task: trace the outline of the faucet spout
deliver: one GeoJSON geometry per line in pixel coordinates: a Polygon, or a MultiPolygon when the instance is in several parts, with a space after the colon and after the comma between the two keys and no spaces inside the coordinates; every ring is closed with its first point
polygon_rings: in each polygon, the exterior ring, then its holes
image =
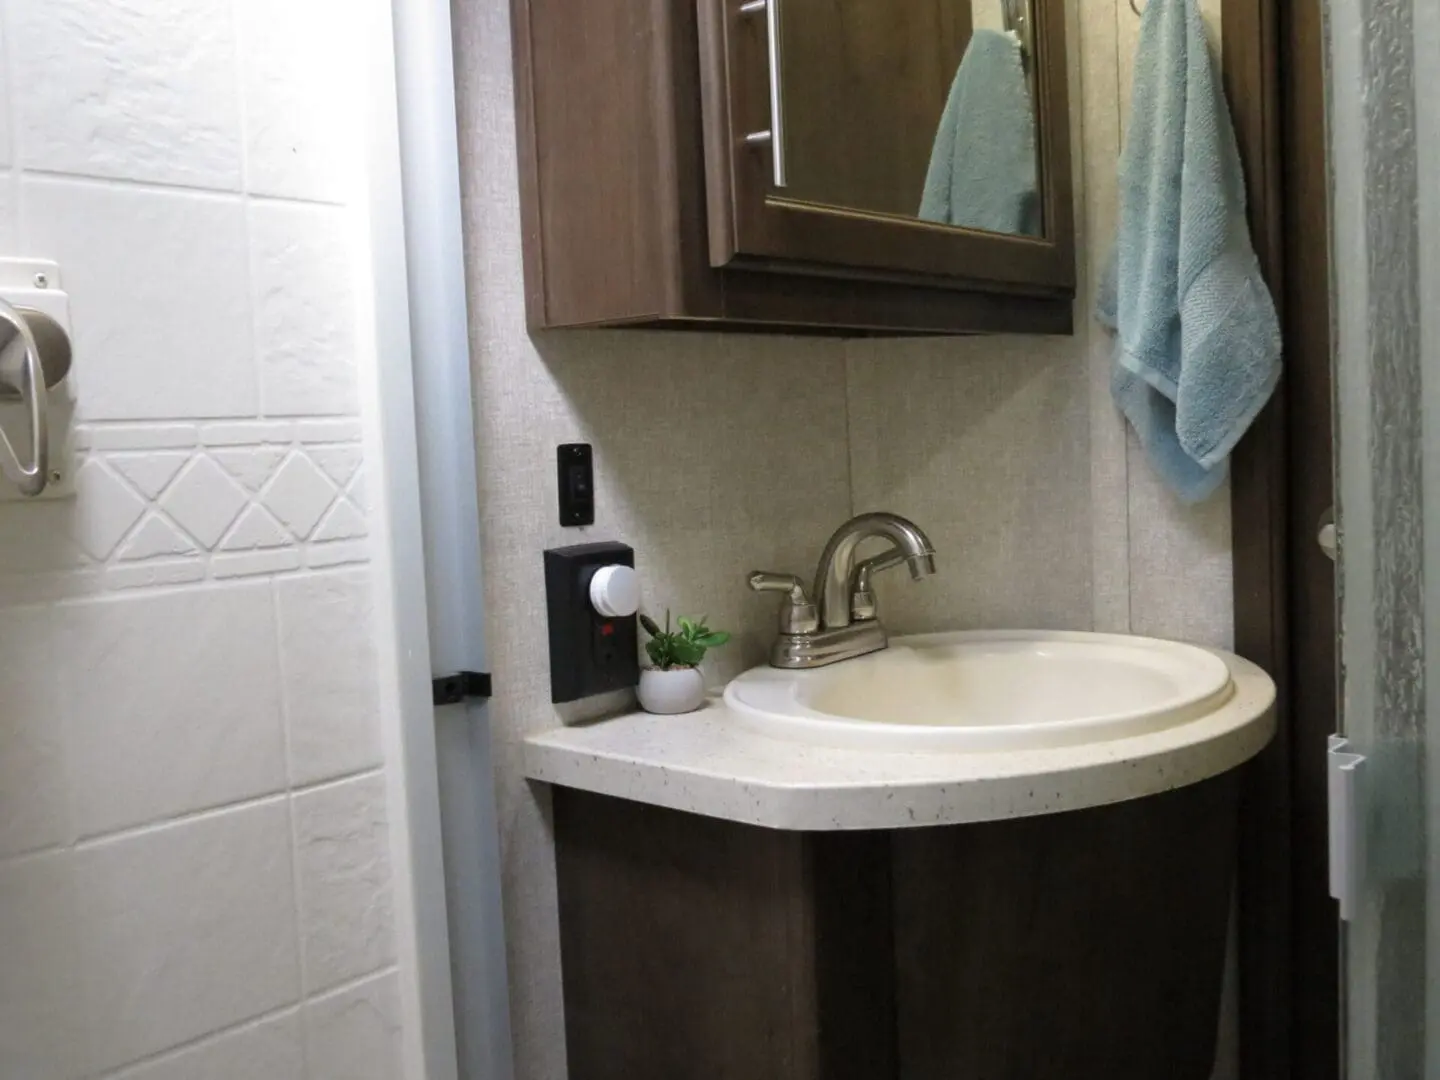
{"type": "Polygon", "coordinates": [[[935,573],[934,546],[920,527],[905,518],[889,513],[871,513],[858,516],[840,527],[827,544],[818,568],[815,594],[818,598],[820,624],[823,629],[838,629],[850,626],[852,581],[856,568],[856,551],[864,540],[877,537],[888,539],[903,558],[913,578],[917,580],[935,573]]]}
{"type": "Polygon", "coordinates": [[[906,561],[912,580],[919,581],[936,573],[936,568],[933,554],[906,557],[906,561]]]}

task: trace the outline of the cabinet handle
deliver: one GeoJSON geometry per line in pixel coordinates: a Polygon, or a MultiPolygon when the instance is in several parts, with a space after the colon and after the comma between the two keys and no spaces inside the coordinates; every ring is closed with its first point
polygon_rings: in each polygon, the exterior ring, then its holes
{"type": "Polygon", "coordinates": [[[767,32],[771,125],[768,130],[750,133],[744,138],[748,145],[769,143],[771,148],[774,185],[779,189],[787,185],[785,155],[783,86],[781,62],[780,0],[746,0],[739,9],[742,14],[749,15],[764,11],[766,18],[767,32]]]}
{"type": "Polygon", "coordinates": [[[0,397],[22,399],[28,407],[31,441],[30,465],[23,464],[6,435],[0,430],[0,467],[24,496],[37,496],[43,492],[48,482],[48,403],[47,382],[42,365],[41,349],[25,315],[8,302],[0,299],[0,322],[8,325],[23,351],[18,371],[0,373],[0,397]]]}

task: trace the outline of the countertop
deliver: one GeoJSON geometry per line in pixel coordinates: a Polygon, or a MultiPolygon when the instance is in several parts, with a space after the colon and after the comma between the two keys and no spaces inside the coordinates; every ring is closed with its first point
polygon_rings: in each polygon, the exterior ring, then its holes
{"type": "Polygon", "coordinates": [[[1041,751],[978,753],[887,753],[834,749],[776,739],[743,729],[718,698],[696,713],[667,718],[636,712],[544,733],[525,740],[525,773],[533,780],[753,825],[799,831],[885,829],[967,823],[1080,809],[1146,796],[1196,783],[1235,768],[1259,752],[1275,734],[1273,683],[1258,667],[1230,654],[1217,652],[1230,668],[1237,692],[1217,713],[1157,733],[1096,744],[1041,751]]]}

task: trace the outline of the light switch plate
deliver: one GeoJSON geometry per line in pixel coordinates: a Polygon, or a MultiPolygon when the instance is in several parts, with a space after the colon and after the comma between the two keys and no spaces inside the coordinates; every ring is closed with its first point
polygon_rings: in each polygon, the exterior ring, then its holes
{"type": "MultiPolygon", "coordinates": [[[[70,375],[49,392],[50,425],[50,464],[52,477],[42,494],[33,498],[21,495],[13,485],[0,478],[0,502],[34,502],[73,498],[75,494],[75,396],[76,370],[84,360],[77,352],[70,375]]],[[[37,259],[0,258],[0,297],[15,305],[40,311],[56,320],[74,342],[70,318],[68,296],[64,291],[59,266],[53,261],[37,259]]],[[[23,404],[0,402],[0,424],[17,445],[28,422],[23,404]]]]}

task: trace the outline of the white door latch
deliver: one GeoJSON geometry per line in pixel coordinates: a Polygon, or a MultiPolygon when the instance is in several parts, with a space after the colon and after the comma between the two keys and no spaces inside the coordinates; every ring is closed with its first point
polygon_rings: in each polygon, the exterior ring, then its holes
{"type": "Polygon", "coordinates": [[[1349,751],[1349,740],[1336,734],[1330,737],[1328,749],[1329,868],[1330,895],[1339,902],[1341,920],[1352,920],[1358,904],[1365,873],[1365,827],[1363,787],[1365,756],[1349,751]]]}

